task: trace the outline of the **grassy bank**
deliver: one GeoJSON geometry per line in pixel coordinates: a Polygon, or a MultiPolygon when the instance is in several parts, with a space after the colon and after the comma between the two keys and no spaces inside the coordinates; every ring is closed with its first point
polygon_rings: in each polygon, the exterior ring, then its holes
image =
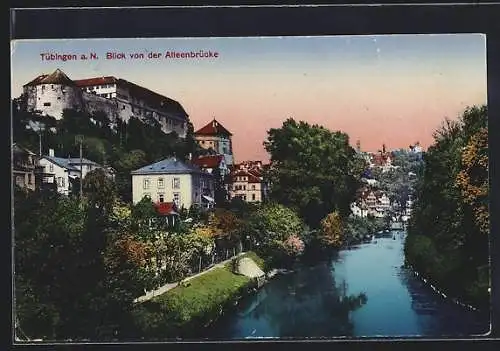
{"type": "MultiPolygon", "coordinates": [[[[233,274],[230,263],[224,267],[218,268],[190,280],[183,285],[170,290],[164,294],[136,306],[132,312],[134,323],[135,334],[140,337],[161,339],[181,337],[185,338],[194,337],[199,334],[199,331],[219,317],[222,312],[234,304],[236,300],[245,295],[254,286],[254,282],[249,278],[241,275],[233,274]]],[[[252,251],[243,255],[254,260],[260,267],[264,267],[264,261],[252,251]]]]}

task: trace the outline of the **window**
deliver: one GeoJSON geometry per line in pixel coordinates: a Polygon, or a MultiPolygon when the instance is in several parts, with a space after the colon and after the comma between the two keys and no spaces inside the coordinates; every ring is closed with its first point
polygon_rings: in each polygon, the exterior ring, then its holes
{"type": "Polygon", "coordinates": [[[174,178],[173,181],[173,189],[180,189],[180,178],[174,178]]]}
{"type": "Polygon", "coordinates": [[[143,182],[143,189],[149,189],[150,181],[149,179],[144,179],[143,182]]]}
{"type": "Polygon", "coordinates": [[[30,174],[28,174],[28,184],[32,184],[32,175],[30,174]]]}
{"type": "Polygon", "coordinates": [[[58,187],[63,187],[64,185],[64,179],[62,177],[58,177],[57,179],[57,183],[58,187]]]}
{"type": "Polygon", "coordinates": [[[174,199],[173,199],[175,204],[178,206],[179,206],[180,199],[180,195],[181,194],[177,193],[172,194],[174,195],[174,199]]]}
{"type": "Polygon", "coordinates": [[[164,202],[164,195],[163,193],[159,193],[158,196],[159,202],[162,203],[164,202]]]}
{"type": "Polygon", "coordinates": [[[255,185],[252,185],[251,188],[253,190],[255,190],[255,185]]]}
{"type": "Polygon", "coordinates": [[[61,97],[59,96],[58,95],[57,100],[61,100],[61,97]]]}
{"type": "Polygon", "coordinates": [[[159,178],[157,182],[157,187],[160,188],[164,188],[164,180],[163,178],[159,178]]]}
{"type": "Polygon", "coordinates": [[[255,194],[252,194],[252,199],[254,202],[256,197],[255,194]]]}
{"type": "Polygon", "coordinates": [[[243,189],[244,190],[246,190],[246,186],[244,184],[243,189]]]}
{"type": "Polygon", "coordinates": [[[51,106],[51,103],[50,102],[46,102],[45,101],[44,106],[47,106],[45,107],[51,106]]]}
{"type": "Polygon", "coordinates": [[[54,171],[54,166],[55,165],[51,164],[49,166],[49,171],[52,172],[54,171]]]}

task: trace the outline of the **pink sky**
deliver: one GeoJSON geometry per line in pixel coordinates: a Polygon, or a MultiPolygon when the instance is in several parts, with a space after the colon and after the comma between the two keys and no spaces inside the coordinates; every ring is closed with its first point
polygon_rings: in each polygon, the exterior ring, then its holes
{"type": "Polygon", "coordinates": [[[349,134],[352,146],[359,138],[363,151],[376,151],[385,143],[388,149],[405,148],[418,140],[426,148],[432,141],[432,134],[446,117],[455,118],[468,106],[486,103],[486,56],[484,35],[476,34],[457,35],[402,35],[323,37],[158,39],[52,40],[15,42],[12,46],[12,97],[19,96],[23,85],[41,73],[48,73],[60,68],[72,79],[111,75],[128,80],[179,101],[188,113],[196,131],[214,117],[233,133],[233,148],[236,161],[251,160],[267,161],[269,157],[262,145],[270,128],[279,128],[288,117],[322,125],[332,130],[340,130],[349,134]],[[93,61],[53,62],[40,60],[40,52],[76,53],[93,51],[103,58],[108,50],[121,52],[181,50],[201,50],[217,50],[220,57],[214,60],[140,61],[93,61]]]}

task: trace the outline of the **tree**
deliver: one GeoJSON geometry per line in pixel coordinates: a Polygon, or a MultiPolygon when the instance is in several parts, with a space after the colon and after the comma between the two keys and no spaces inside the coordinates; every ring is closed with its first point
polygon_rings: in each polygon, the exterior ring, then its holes
{"type": "Polygon", "coordinates": [[[319,240],[321,245],[326,248],[338,248],[344,243],[345,239],[343,236],[344,232],[343,226],[341,218],[337,212],[332,212],[325,217],[321,222],[319,240]]]}
{"type": "Polygon", "coordinates": [[[267,141],[263,144],[271,156],[271,165],[267,175],[271,184],[270,198],[280,203],[297,209],[308,225],[312,227],[317,227],[321,219],[331,211],[336,210],[343,217],[347,217],[350,212],[350,205],[360,184],[361,175],[366,167],[364,161],[349,144],[349,139],[346,133],[332,132],[323,127],[302,122],[297,122],[292,119],[287,119],[280,129],[269,129],[267,141]]]}
{"type": "Polygon", "coordinates": [[[106,214],[110,213],[115,202],[116,190],[114,183],[102,168],[97,168],[97,169],[90,171],[83,180],[83,191],[91,206],[95,206],[101,214],[106,214]]]}
{"type": "Polygon", "coordinates": [[[488,234],[489,230],[488,192],[489,188],[488,177],[488,132],[486,128],[483,128],[473,135],[462,151],[462,161],[463,169],[457,174],[457,183],[461,190],[462,195],[466,204],[472,207],[476,222],[479,228],[480,232],[484,235],[488,234]]]}
{"type": "Polygon", "coordinates": [[[289,249],[291,247],[286,245],[287,241],[293,248],[295,240],[288,241],[291,236],[295,236],[304,243],[305,227],[302,221],[296,212],[282,205],[273,203],[269,203],[261,207],[251,214],[243,230],[243,235],[245,235],[245,239],[250,241],[251,248],[257,251],[268,260],[276,262],[278,264],[289,263],[289,249]]]}
{"type": "Polygon", "coordinates": [[[486,309],[489,302],[489,295],[487,291],[489,284],[487,271],[488,263],[488,206],[487,110],[486,106],[474,107],[466,109],[457,121],[445,120],[442,126],[434,134],[434,143],[424,155],[424,165],[422,175],[416,186],[416,199],[409,225],[405,251],[407,259],[418,270],[426,273],[431,280],[449,295],[486,309]]]}

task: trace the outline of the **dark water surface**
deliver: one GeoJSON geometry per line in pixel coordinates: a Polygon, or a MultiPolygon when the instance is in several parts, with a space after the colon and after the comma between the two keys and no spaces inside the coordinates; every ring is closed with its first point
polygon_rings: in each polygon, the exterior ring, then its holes
{"type": "Polygon", "coordinates": [[[215,339],[239,339],[265,337],[347,337],[406,336],[450,337],[469,336],[488,333],[489,329],[489,316],[466,309],[439,295],[403,266],[404,260],[404,233],[395,233],[394,238],[379,238],[372,242],[360,245],[349,250],[343,250],[332,262],[320,264],[313,267],[304,267],[292,273],[276,277],[255,294],[243,300],[235,311],[230,311],[205,332],[204,338],[215,339]],[[354,299],[362,293],[367,299],[359,307],[359,299],[354,299]]]}

